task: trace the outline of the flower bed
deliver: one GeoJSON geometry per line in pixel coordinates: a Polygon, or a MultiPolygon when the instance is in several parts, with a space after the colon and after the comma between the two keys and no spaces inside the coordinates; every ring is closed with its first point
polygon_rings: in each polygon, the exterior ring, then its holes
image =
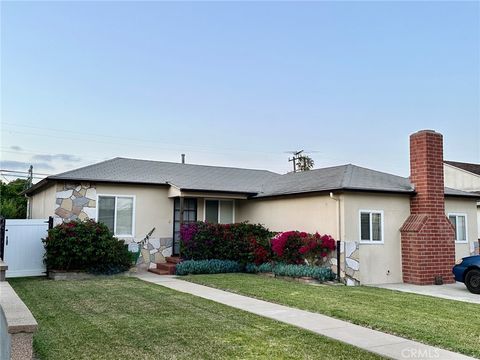
{"type": "Polygon", "coordinates": [[[335,276],[329,267],[324,267],[305,265],[286,264],[280,263],[276,264],[272,263],[265,263],[258,265],[251,263],[244,266],[235,261],[227,260],[211,259],[213,260],[190,260],[184,261],[177,265],[176,270],[176,275],[203,274],[232,273],[239,272],[243,272],[259,274],[272,274],[272,276],[285,278],[300,279],[305,281],[314,280],[321,282],[333,280],[335,276]]]}
{"type": "Polygon", "coordinates": [[[261,225],[244,223],[234,224],[212,224],[204,222],[198,222],[183,225],[181,229],[181,253],[183,258],[189,260],[202,260],[215,259],[236,261],[244,265],[249,263],[260,264],[271,262],[279,262],[291,264],[321,265],[323,259],[336,249],[336,242],[330,235],[310,234],[305,232],[293,231],[282,232],[275,235],[267,229],[261,225]]]}
{"type": "Polygon", "coordinates": [[[328,255],[335,250],[336,242],[330,235],[311,234],[297,231],[290,231],[274,234],[261,225],[254,225],[246,223],[232,224],[211,224],[203,222],[197,222],[184,225],[181,229],[181,257],[187,260],[177,265],[177,275],[226,273],[227,272],[271,273],[278,277],[324,281],[332,280],[334,276],[330,268],[321,266],[328,255]]]}

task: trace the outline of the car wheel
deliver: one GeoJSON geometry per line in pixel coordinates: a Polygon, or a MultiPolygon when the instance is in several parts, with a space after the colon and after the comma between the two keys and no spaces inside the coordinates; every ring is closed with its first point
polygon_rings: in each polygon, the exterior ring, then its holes
{"type": "Polygon", "coordinates": [[[469,291],[475,294],[480,294],[480,270],[478,269],[473,269],[469,271],[468,272],[465,277],[465,284],[469,291]]]}

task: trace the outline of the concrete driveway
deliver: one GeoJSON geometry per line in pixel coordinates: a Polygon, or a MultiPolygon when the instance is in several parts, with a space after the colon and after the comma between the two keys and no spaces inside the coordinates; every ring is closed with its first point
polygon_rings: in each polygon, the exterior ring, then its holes
{"type": "Polygon", "coordinates": [[[400,283],[396,284],[373,285],[376,287],[400,291],[437,297],[447,299],[480,304],[480,295],[470,293],[463,283],[458,282],[454,284],[440,285],[429,285],[423,286],[400,283]]]}

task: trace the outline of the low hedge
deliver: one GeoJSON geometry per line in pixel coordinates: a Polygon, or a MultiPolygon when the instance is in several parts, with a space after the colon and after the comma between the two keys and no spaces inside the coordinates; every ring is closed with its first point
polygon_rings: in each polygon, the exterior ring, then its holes
{"type": "Polygon", "coordinates": [[[265,263],[258,265],[251,263],[246,265],[245,270],[248,273],[264,273],[273,272],[273,267],[274,267],[272,263],[265,263]]]}
{"type": "Polygon", "coordinates": [[[326,267],[311,266],[305,265],[278,264],[274,267],[273,272],[278,276],[285,276],[298,278],[301,277],[310,277],[315,279],[319,281],[327,281],[334,280],[335,276],[331,269],[326,267]]]}
{"type": "Polygon", "coordinates": [[[296,278],[305,277],[310,277],[322,282],[332,280],[336,277],[330,268],[326,267],[322,267],[305,265],[297,265],[278,263],[279,264],[269,263],[265,263],[258,265],[251,263],[247,264],[245,267],[236,261],[213,259],[211,260],[187,260],[182,262],[176,266],[176,275],[203,274],[232,273],[238,272],[257,273],[273,273],[277,276],[283,276],[296,278]]]}
{"type": "Polygon", "coordinates": [[[176,265],[176,275],[201,274],[231,273],[238,272],[242,272],[243,268],[238,262],[230,260],[223,260],[214,259],[210,260],[190,260],[184,261],[176,265]]]}
{"type": "Polygon", "coordinates": [[[284,276],[296,278],[305,277],[310,277],[320,281],[327,281],[335,279],[335,275],[329,267],[323,267],[303,265],[282,264],[282,263],[274,265],[271,263],[266,263],[259,265],[251,264],[247,264],[245,271],[251,273],[262,273],[271,272],[278,276],[284,276]]]}

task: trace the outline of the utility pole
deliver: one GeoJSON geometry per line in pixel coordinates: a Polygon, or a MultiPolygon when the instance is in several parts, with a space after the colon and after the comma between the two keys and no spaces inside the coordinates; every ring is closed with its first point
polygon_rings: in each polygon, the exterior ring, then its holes
{"type": "Polygon", "coordinates": [[[26,184],[26,187],[27,189],[31,187],[33,182],[33,165],[30,165],[28,172],[28,176],[26,184]]]}
{"type": "Polygon", "coordinates": [[[296,173],[297,171],[296,167],[297,163],[297,160],[302,156],[300,156],[303,152],[305,150],[301,150],[299,151],[293,152],[293,154],[292,158],[289,158],[288,161],[291,162],[289,161],[293,162],[293,172],[296,173]]]}

